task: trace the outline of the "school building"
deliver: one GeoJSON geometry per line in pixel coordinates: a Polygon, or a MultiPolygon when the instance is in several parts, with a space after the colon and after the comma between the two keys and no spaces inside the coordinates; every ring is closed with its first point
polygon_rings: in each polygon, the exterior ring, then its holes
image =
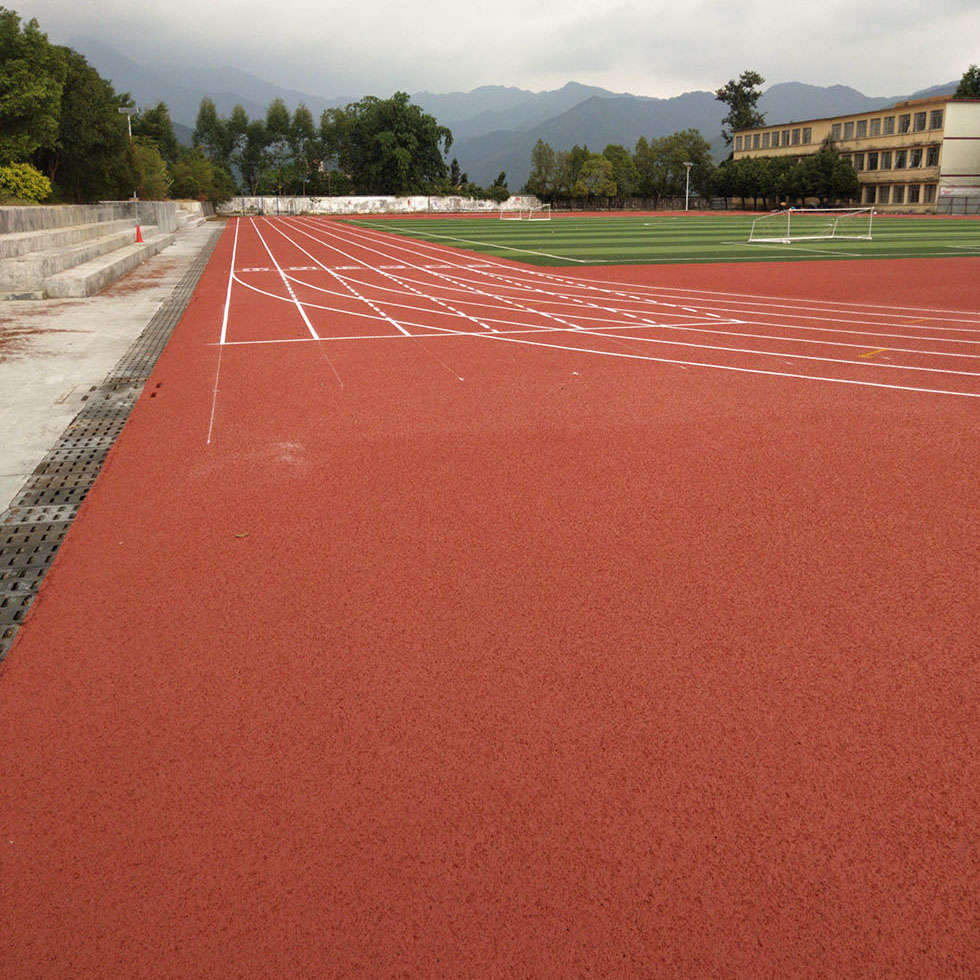
{"type": "Polygon", "coordinates": [[[734,158],[755,157],[799,157],[816,152],[828,137],[837,150],[853,164],[861,184],[860,203],[884,211],[923,213],[980,213],[980,99],[956,99],[948,95],[899,103],[884,109],[737,131],[734,135],[734,158]]]}

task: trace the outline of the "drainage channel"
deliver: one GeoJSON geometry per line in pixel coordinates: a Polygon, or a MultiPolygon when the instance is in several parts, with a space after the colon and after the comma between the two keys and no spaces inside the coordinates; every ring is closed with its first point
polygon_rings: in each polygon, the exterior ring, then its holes
{"type": "Polygon", "coordinates": [[[90,390],[85,405],[38,466],[7,509],[0,514],[0,662],[5,657],[80,506],[95,481],[110,450],[122,430],[158,358],[184,312],[222,233],[217,229],[178,284],[104,381],[90,390]]]}

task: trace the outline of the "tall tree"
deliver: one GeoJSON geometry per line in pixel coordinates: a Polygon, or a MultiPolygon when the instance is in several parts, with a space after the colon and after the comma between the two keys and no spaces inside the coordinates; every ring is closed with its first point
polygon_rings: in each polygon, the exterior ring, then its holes
{"type": "Polygon", "coordinates": [[[716,91],[715,99],[728,105],[729,111],[723,122],[722,133],[727,143],[731,144],[736,130],[759,127],[765,124],[765,116],[757,111],[757,102],[762,93],[760,87],[766,80],[755,70],[744,70],[737,80],[729,80],[726,85],[716,91]]]}
{"type": "Polygon", "coordinates": [[[102,78],[80,53],[65,47],[63,54],[66,73],[59,112],[59,129],[53,145],[37,151],[34,160],[62,190],[65,195],[75,201],[127,197],[133,192],[135,177],[127,151],[128,140],[126,123],[117,110],[131,102],[127,94],[117,95],[110,82],[102,78]]]}
{"type": "Polygon", "coordinates": [[[616,195],[621,198],[628,198],[636,194],[638,185],[638,173],[632,156],[624,146],[617,144],[608,144],[602,154],[612,165],[613,169],[612,178],[616,185],[616,195]]]}
{"type": "Polygon", "coordinates": [[[163,159],[169,163],[176,162],[178,155],[178,144],[166,103],[160,101],[155,107],[148,109],[133,117],[131,125],[134,137],[139,136],[152,141],[157,147],[163,159]]]}
{"type": "Polygon", "coordinates": [[[590,154],[581,167],[578,177],[573,187],[573,192],[576,197],[593,198],[607,198],[615,196],[617,192],[616,182],[613,178],[613,165],[605,156],[598,154],[590,154]]]}
{"type": "Polygon", "coordinates": [[[26,161],[39,149],[53,147],[58,137],[61,102],[66,73],[65,50],[51,44],[34,19],[21,26],[20,17],[13,11],[0,6],[0,165],[15,161],[26,161]]]}
{"type": "Polygon", "coordinates": [[[250,194],[256,194],[261,176],[268,164],[267,149],[268,141],[264,122],[259,118],[248,123],[242,143],[241,148],[234,161],[241,176],[243,189],[247,187],[250,194]]]}
{"type": "Polygon", "coordinates": [[[320,121],[326,156],[336,156],[340,170],[349,175],[358,192],[398,194],[424,193],[445,180],[447,171],[443,155],[452,146],[452,133],[411,101],[408,93],[396,92],[391,98],[383,100],[373,97],[367,97],[340,110],[328,110],[320,121]]]}
{"type": "Polygon", "coordinates": [[[527,185],[529,192],[539,197],[551,198],[556,189],[556,179],[558,174],[556,154],[550,144],[539,138],[532,151],[531,158],[532,167],[527,185]]]}
{"type": "Polygon", "coordinates": [[[955,93],[955,97],[960,98],[980,98],[980,66],[973,64],[964,73],[955,93]]]}
{"type": "Polygon", "coordinates": [[[296,191],[301,190],[305,193],[307,182],[313,170],[319,166],[323,156],[322,150],[314,124],[312,114],[306,104],[300,103],[294,112],[291,125],[291,149],[296,181],[296,191]]]}
{"type": "Polygon", "coordinates": [[[214,102],[205,96],[201,101],[192,138],[192,145],[203,149],[208,158],[227,167],[232,152],[231,135],[227,122],[219,117],[214,102]]]}
{"type": "Polygon", "coordinates": [[[267,108],[265,124],[270,171],[268,175],[272,181],[270,189],[274,188],[278,193],[282,193],[284,183],[286,179],[286,169],[291,157],[292,123],[288,109],[281,98],[275,98],[267,108]]]}

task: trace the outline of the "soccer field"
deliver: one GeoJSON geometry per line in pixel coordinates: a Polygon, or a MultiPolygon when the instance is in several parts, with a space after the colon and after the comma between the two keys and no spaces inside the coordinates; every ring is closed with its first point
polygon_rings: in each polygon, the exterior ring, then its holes
{"type": "Polygon", "coordinates": [[[440,218],[356,219],[353,224],[533,264],[552,266],[574,265],[738,262],[831,259],[942,257],[980,255],[980,221],[960,218],[875,216],[872,241],[807,241],[790,244],[748,244],[749,229],[756,215],[709,214],[681,215],[557,214],[549,221],[502,221],[495,217],[440,218]]]}

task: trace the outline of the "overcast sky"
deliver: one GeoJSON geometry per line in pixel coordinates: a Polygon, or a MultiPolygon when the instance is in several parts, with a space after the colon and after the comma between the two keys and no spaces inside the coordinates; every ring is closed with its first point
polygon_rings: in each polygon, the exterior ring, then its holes
{"type": "Polygon", "coordinates": [[[739,3],[594,0],[497,0],[484,4],[452,0],[53,0],[0,0],[26,18],[33,16],[56,43],[78,36],[95,37],[137,59],[157,65],[191,63],[248,70],[272,82],[326,97],[424,90],[447,92],[489,84],[514,85],[535,90],[556,88],[571,80],[640,95],[666,97],[697,89],[713,90],[749,66],[761,72],[769,84],[795,80],[817,85],[846,84],[874,96],[895,96],[959,77],[970,63],[980,62],[980,0],[827,0],[798,4],[777,0],[743,0],[739,3]]]}

